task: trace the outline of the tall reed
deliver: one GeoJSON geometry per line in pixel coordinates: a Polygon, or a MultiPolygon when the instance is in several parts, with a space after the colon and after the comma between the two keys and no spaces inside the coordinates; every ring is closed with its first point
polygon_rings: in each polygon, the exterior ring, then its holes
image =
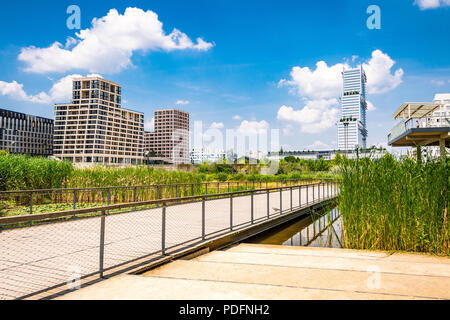
{"type": "Polygon", "coordinates": [[[450,222],[448,218],[449,196],[450,158],[439,159],[421,164],[409,159],[398,162],[389,154],[378,161],[367,159],[347,162],[342,168],[342,178],[339,205],[343,220],[344,244],[346,248],[413,251],[450,255],[449,239],[450,222]]]}

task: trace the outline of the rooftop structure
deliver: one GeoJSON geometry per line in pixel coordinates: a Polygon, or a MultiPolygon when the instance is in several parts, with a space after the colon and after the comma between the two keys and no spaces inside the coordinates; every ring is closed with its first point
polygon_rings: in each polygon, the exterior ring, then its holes
{"type": "MultiPolygon", "coordinates": [[[[450,94],[442,94],[435,97],[435,102],[409,102],[403,103],[393,116],[398,122],[391,131],[388,137],[388,144],[394,147],[414,147],[419,148],[423,146],[439,146],[441,155],[445,154],[445,148],[450,146],[450,112],[447,112],[446,107],[450,111],[450,94]]],[[[417,156],[421,155],[418,152],[417,156]]]]}

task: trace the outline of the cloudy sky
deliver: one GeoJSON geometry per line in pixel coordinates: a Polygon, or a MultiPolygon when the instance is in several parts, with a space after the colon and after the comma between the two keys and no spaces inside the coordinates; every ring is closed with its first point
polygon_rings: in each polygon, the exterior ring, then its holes
{"type": "Polygon", "coordinates": [[[76,1],[81,10],[81,30],[67,29],[67,8],[73,1],[43,1],[20,5],[11,1],[3,3],[0,13],[1,36],[0,41],[0,107],[47,117],[53,117],[53,103],[70,102],[71,77],[97,74],[123,85],[123,106],[145,112],[147,128],[151,128],[153,111],[160,108],[177,107],[191,113],[191,120],[203,121],[203,127],[216,130],[237,129],[241,132],[258,132],[265,129],[279,129],[281,144],[288,150],[332,148],[336,146],[342,69],[362,64],[367,74],[369,110],[368,115],[369,145],[385,145],[388,133],[393,124],[392,114],[404,101],[431,101],[436,93],[450,92],[450,0],[346,1],[302,1],[298,0],[256,1],[205,0],[187,1],[154,0],[150,1],[76,1]],[[368,29],[366,22],[370,15],[365,11],[373,3],[381,8],[381,29],[368,29]]]}

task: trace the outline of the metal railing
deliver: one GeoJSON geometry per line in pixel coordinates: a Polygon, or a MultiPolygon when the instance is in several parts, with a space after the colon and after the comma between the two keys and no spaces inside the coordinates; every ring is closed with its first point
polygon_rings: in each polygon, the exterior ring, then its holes
{"type": "Polygon", "coordinates": [[[106,272],[149,257],[163,257],[171,250],[177,250],[213,239],[225,234],[263,222],[336,197],[339,191],[338,183],[334,181],[262,189],[237,191],[228,193],[196,195],[180,198],[170,198],[159,200],[142,201],[66,211],[0,218],[0,225],[4,228],[0,236],[0,298],[10,299],[23,298],[68,284],[68,275],[63,270],[78,270],[76,278],[81,279],[98,275],[101,279],[106,272]],[[119,209],[127,209],[139,210],[123,213],[109,213],[119,209]],[[20,260],[20,265],[14,264],[20,260]],[[36,224],[30,225],[31,220],[36,224]]]}
{"type": "Polygon", "coordinates": [[[94,207],[100,205],[104,206],[113,204],[137,202],[153,200],[159,200],[167,198],[179,198],[198,195],[221,193],[229,193],[235,191],[253,190],[272,187],[288,186],[311,183],[314,181],[328,181],[333,179],[327,178],[319,178],[315,179],[293,179],[274,181],[237,181],[194,183],[168,184],[133,186],[120,186],[77,188],[44,189],[26,190],[0,191],[0,200],[8,205],[7,211],[18,212],[15,214],[34,214],[36,210],[48,212],[50,211],[73,210],[84,208],[94,207]]]}

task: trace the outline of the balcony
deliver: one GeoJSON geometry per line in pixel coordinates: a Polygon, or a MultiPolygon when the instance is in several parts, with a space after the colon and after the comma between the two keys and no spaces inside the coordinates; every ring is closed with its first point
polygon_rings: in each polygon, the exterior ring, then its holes
{"type": "Polygon", "coordinates": [[[450,146],[450,117],[445,115],[445,112],[438,112],[442,105],[434,103],[404,103],[397,111],[393,117],[400,120],[391,131],[388,136],[388,144],[392,146],[403,147],[434,146],[440,146],[442,150],[450,146]]]}

